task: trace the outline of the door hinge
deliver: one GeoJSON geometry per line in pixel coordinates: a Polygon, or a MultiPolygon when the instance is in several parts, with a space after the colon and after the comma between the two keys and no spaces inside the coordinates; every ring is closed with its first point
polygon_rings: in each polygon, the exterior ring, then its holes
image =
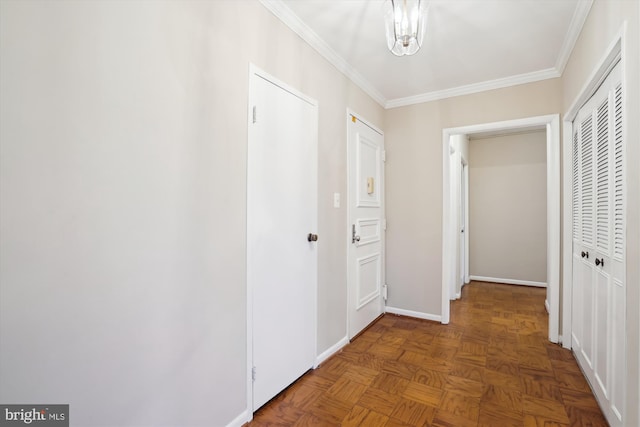
{"type": "Polygon", "coordinates": [[[252,367],[251,373],[252,381],[255,382],[256,378],[256,367],[254,367],[256,366],[252,367]]]}
{"type": "Polygon", "coordinates": [[[387,221],[386,219],[382,219],[382,227],[385,232],[387,229],[387,221]]]}
{"type": "Polygon", "coordinates": [[[382,293],[383,295],[383,299],[386,301],[388,297],[388,284],[384,284],[386,285],[383,285],[382,293]]]}
{"type": "Polygon", "coordinates": [[[257,121],[257,107],[255,106],[253,106],[252,111],[252,123],[254,123],[254,125],[257,121]]]}
{"type": "Polygon", "coordinates": [[[384,162],[386,162],[386,150],[382,150],[381,155],[383,163],[384,162]]]}

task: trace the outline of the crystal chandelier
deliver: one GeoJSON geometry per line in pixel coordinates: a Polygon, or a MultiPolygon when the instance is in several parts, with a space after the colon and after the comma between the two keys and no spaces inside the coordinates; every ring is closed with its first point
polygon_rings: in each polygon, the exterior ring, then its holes
{"type": "Polygon", "coordinates": [[[396,56],[411,55],[415,54],[420,49],[423,40],[426,23],[426,0],[386,0],[384,4],[387,42],[389,50],[396,56]]]}

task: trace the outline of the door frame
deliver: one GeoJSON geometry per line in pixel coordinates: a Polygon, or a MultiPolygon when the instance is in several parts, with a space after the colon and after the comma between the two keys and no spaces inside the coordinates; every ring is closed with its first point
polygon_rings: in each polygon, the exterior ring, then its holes
{"type": "Polygon", "coordinates": [[[458,275],[459,267],[456,262],[456,245],[452,244],[451,233],[453,225],[451,207],[450,158],[450,142],[451,136],[459,134],[471,135],[475,133],[498,131],[511,131],[529,129],[546,129],[547,176],[547,299],[549,307],[549,341],[554,342],[559,342],[560,296],[560,233],[561,207],[560,192],[562,187],[560,178],[560,121],[559,114],[553,114],[505,121],[443,129],[442,151],[443,155],[443,185],[442,272],[442,310],[441,323],[448,324],[450,319],[450,302],[449,298],[450,280],[458,275]]]}
{"type": "Polygon", "coordinates": [[[461,265],[459,265],[459,276],[456,281],[456,300],[461,297],[462,288],[470,282],[469,267],[469,189],[468,160],[461,157],[460,162],[461,171],[460,182],[460,202],[461,206],[464,206],[463,213],[461,220],[464,231],[464,235],[459,237],[461,248],[460,253],[461,261],[461,265]],[[458,282],[460,285],[460,290],[458,293],[458,282]],[[461,279],[463,283],[459,283],[461,279]]]}
{"type": "MultiPolygon", "coordinates": [[[[249,266],[247,262],[248,250],[248,231],[245,227],[245,272],[246,294],[246,350],[246,395],[247,401],[246,418],[246,422],[251,421],[255,409],[253,403],[253,299],[253,288],[251,283],[248,279],[248,272],[249,266]]],[[[251,143],[251,134],[250,129],[253,122],[253,112],[255,79],[263,79],[277,86],[283,90],[313,105],[317,108],[319,103],[314,99],[302,93],[293,87],[285,83],[260,69],[260,68],[249,62],[248,89],[247,120],[247,155],[245,161],[245,167],[248,172],[248,150],[251,143]]],[[[318,324],[317,307],[318,303],[317,288],[317,277],[316,279],[316,288],[313,293],[315,299],[313,321],[313,333],[314,353],[317,361],[317,334],[318,324]]],[[[315,362],[313,368],[318,367],[315,362]]]]}
{"type": "Polygon", "coordinates": [[[451,271],[454,277],[449,278],[449,300],[455,300],[461,298],[462,288],[469,283],[469,265],[468,261],[469,257],[469,214],[468,205],[469,201],[468,158],[469,139],[467,134],[456,134],[451,136],[449,143],[450,163],[449,175],[450,179],[449,186],[452,196],[450,199],[450,213],[455,214],[455,224],[451,224],[450,237],[455,244],[455,248],[452,248],[456,255],[456,260],[460,261],[455,272],[451,271]],[[463,137],[465,141],[462,145],[459,141],[454,141],[454,137],[463,137]],[[463,198],[465,207],[462,219],[459,210],[463,203],[463,198]],[[465,231],[464,236],[461,236],[460,225],[465,231]],[[462,279],[462,283],[458,282],[462,279]]]}
{"type": "Polygon", "coordinates": [[[382,268],[381,277],[381,290],[383,302],[382,313],[386,312],[387,289],[386,278],[386,209],[385,186],[385,157],[384,132],[372,123],[350,108],[347,108],[346,123],[346,156],[347,162],[346,167],[347,181],[346,204],[347,202],[346,217],[346,260],[347,264],[346,277],[346,299],[347,303],[346,318],[346,338],[348,343],[350,340],[350,304],[351,302],[349,298],[350,288],[354,284],[349,282],[349,273],[350,251],[352,247],[351,234],[352,233],[350,220],[351,216],[351,206],[352,198],[356,196],[351,193],[351,174],[349,169],[350,165],[350,136],[349,127],[353,117],[381,135],[383,139],[383,149],[380,187],[381,191],[382,224],[381,237],[382,268]]]}

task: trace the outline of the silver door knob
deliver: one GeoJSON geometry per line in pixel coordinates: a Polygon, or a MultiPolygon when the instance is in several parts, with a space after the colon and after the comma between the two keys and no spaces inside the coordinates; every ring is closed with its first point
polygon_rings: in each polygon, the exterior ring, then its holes
{"type": "Polygon", "coordinates": [[[360,241],[360,236],[358,235],[356,235],[355,224],[353,224],[352,227],[352,244],[356,244],[355,243],[360,241]]]}

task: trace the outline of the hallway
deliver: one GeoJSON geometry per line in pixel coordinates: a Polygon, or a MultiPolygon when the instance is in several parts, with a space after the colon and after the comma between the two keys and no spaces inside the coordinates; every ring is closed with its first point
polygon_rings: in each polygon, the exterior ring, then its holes
{"type": "Polygon", "coordinates": [[[449,325],[387,314],[337,354],[315,370],[309,372],[254,414],[254,420],[247,426],[456,426],[607,426],[606,422],[571,352],[547,341],[548,319],[544,306],[546,289],[478,282],[473,282],[463,288],[462,298],[451,303],[451,321],[449,325]]]}

